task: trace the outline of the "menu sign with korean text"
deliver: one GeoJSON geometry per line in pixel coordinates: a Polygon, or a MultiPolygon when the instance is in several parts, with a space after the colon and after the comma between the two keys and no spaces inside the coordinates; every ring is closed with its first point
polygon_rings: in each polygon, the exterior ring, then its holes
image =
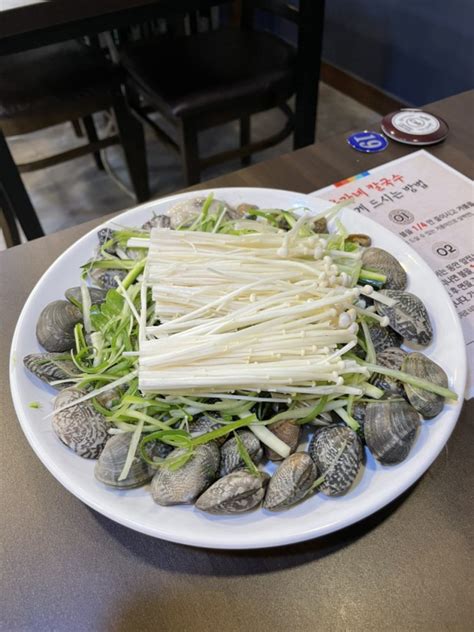
{"type": "Polygon", "coordinates": [[[445,286],[454,304],[460,318],[466,343],[470,378],[467,389],[467,397],[474,397],[474,206],[473,181],[463,175],[425,151],[421,150],[367,172],[362,173],[313,193],[316,197],[339,203],[350,199],[354,211],[367,215],[401,237],[422,256],[445,286]]]}

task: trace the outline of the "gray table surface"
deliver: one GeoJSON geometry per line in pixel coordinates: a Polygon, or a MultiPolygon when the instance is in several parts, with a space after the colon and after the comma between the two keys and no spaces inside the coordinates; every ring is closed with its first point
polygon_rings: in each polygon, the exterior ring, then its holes
{"type": "MultiPolygon", "coordinates": [[[[287,547],[251,552],[206,551],[169,543],[131,531],[94,512],[65,490],[47,471],[33,453],[21,431],[11,403],[8,380],[8,354],[13,331],[23,303],[40,276],[65,247],[90,228],[92,224],[72,228],[0,254],[0,408],[2,421],[0,496],[1,547],[0,631],[28,630],[201,631],[372,630],[471,630],[474,619],[473,589],[473,458],[474,400],[465,404],[461,417],[445,449],[420,481],[393,503],[366,520],[327,537],[287,547]]],[[[213,181],[209,186],[258,185],[309,191],[406,153],[410,149],[393,145],[382,155],[357,157],[340,137],[213,181]]],[[[469,175],[473,171],[468,130],[473,93],[435,104],[432,110],[444,115],[453,130],[445,144],[432,152],[469,175]]]]}

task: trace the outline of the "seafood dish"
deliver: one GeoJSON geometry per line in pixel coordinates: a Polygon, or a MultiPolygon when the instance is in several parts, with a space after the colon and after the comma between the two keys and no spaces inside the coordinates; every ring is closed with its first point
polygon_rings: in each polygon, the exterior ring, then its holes
{"type": "Polygon", "coordinates": [[[410,291],[410,276],[394,255],[374,243],[370,234],[350,233],[338,218],[339,206],[317,214],[301,209],[262,208],[248,200],[236,206],[211,194],[182,200],[136,227],[103,228],[98,232],[96,250],[77,272],[77,285],[43,306],[36,323],[36,338],[42,351],[25,354],[21,362],[32,379],[56,389],[52,412],[46,415],[59,442],[79,458],[94,460],[95,483],[114,490],[147,489],[151,506],[190,505],[193,511],[214,516],[236,516],[251,512],[290,512],[317,494],[335,502],[363,482],[368,454],[388,469],[408,459],[424,423],[435,423],[446,405],[462,397],[443,367],[426,355],[434,336],[432,318],[420,297],[410,291]]]}

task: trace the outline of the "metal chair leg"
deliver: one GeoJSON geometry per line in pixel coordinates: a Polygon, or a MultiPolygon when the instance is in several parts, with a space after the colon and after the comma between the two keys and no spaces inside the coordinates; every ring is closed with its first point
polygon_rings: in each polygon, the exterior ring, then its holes
{"type": "Polygon", "coordinates": [[[23,182],[18,172],[3,134],[0,129],[0,185],[3,189],[4,195],[9,205],[11,213],[15,215],[19,222],[27,239],[30,240],[44,236],[44,232],[24,186],[23,182]]]}

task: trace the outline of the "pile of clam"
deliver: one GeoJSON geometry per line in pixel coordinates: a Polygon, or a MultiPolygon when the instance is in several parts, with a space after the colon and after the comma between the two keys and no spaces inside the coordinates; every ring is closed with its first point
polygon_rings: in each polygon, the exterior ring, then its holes
{"type": "MultiPolygon", "coordinates": [[[[95,478],[103,484],[116,488],[132,488],[150,483],[151,494],[155,502],[165,506],[193,502],[199,510],[216,514],[236,514],[260,507],[272,511],[284,510],[306,498],[315,491],[331,496],[346,493],[360,475],[363,466],[364,444],[381,464],[397,464],[406,458],[415,440],[422,418],[431,419],[440,413],[444,404],[444,397],[379,374],[373,374],[370,381],[385,393],[381,399],[356,401],[350,413],[360,425],[360,431],[356,432],[328,413],[322,415],[313,426],[306,426],[311,438],[295,421],[278,422],[267,427],[290,447],[290,455],[282,460],[248,429],[238,430],[240,439],[254,463],[262,467],[266,461],[278,462],[272,477],[263,470],[251,471],[245,467],[235,435],[199,445],[191,457],[181,468],[151,467],[137,454],[126,477],[120,480],[133,434],[119,432],[87,401],[74,402],[87,392],[70,385],[79,372],[68,355],[74,344],[74,326],[82,320],[80,287],[66,291],[66,300],[57,300],[46,306],[39,317],[36,331],[38,340],[45,352],[25,356],[25,367],[38,378],[49,384],[58,380],[63,382],[54,403],[53,430],[62,442],[80,456],[96,460],[95,478]]],[[[369,329],[375,350],[377,365],[405,372],[444,387],[449,384],[444,370],[419,351],[409,353],[400,347],[426,347],[431,343],[433,332],[428,314],[420,299],[406,291],[407,279],[406,273],[395,258],[384,250],[370,246],[370,239],[362,235],[364,242],[363,267],[386,275],[387,281],[382,292],[395,301],[392,307],[375,301],[375,313],[388,317],[390,325],[383,328],[376,319],[370,321],[369,329]]],[[[91,288],[92,303],[102,303],[116,271],[107,271],[107,276],[96,281],[103,288],[91,288]]],[[[180,450],[157,442],[149,445],[150,455],[171,460],[180,455],[180,450]]],[[[190,424],[190,435],[197,436],[216,428],[216,420],[203,416],[190,424]]],[[[105,394],[99,400],[107,408],[114,394],[105,394]]],[[[102,242],[108,237],[100,234],[102,242]]]]}

